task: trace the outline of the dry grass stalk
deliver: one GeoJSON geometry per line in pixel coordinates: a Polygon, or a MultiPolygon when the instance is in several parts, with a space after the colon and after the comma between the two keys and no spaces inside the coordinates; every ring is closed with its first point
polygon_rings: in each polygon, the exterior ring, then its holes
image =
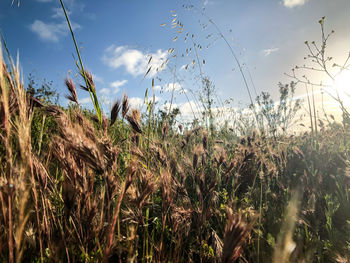
{"type": "Polygon", "coordinates": [[[77,105],[78,103],[78,98],[76,88],[74,83],[72,79],[68,78],[65,79],[65,84],[67,87],[70,93],[69,95],[65,95],[65,97],[71,101],[76,103],[77,105]]]}
{"type": "Polygon", "coordinates": [[[158,146],[155,144],[151,144],[150,147],[150,149],[152,152],[156,157],[161,164],[165,167],[167,166],[167,157],[163,150],[160,146],[158,146]]]}
{"type": "Polygon", "coordinates": [[[164,140],[168,133],[168,123],[165,121],[162,126],[162,136],[163,140],[164,140]]]}
{"type": "Polygon", "coordinates": [[[112,126],[115,122],[117,119],[121,108],[121,104],[120,100],[117,100],[113,105],[111,111],[111,115],[110,126],[112,126]]]}
{"type": "MultiPolygon", "coordinates": [[[[17,92],[16,97],[18,98],[19,118],[18,122],[16,123],[19,141],[19,145],[21,153],[21,172],[22,176],[21,181],[23,182],[27,181],[24,178],[30,174],[31,182],[31,188],[33,193],[34,201],[34,206],[36,214],[36,219],[38,234],[41,262],[43,259],[43,248],[42,231],[40,215],[39,200],[39,194],[37,190],[37,185],[36,180],[34,176],[32,156],[31,139],[31,129],[32,115],[28,115],[28,110],[27,94],[23,86],[20,82],[19,77],[19,72],[16,72],[17,80],[17,92]]],[[[22,238],[22,233],[17,234],[22,238]]]]}
{"type": "Polygon", "coordinates": [[[105,135],[107,135],[108,121],[105,114],[102,114],[102,128],[104,132],[105,135]]]}
{"type": "Polygon", "coordinates": [[[142,131],[140,121],[140,113],[138,109],[133,109],[131,114],[128,114],[126,117],[126,118],[133,130],[137,133],[143,134],[142,133],[142,131]]]}
{"type": "Polygon", "coordinates": [[[142,172],[140,178],[140,186],[139,188],[141,192],[138,195],[136,201],[136,203],[139,209],[140,209],[144,206],[146,201],[151,194],[153,194],[158,187],[158,182],[155,177],[154,179],[152,176],[152,173],[151,173],[146,170],[142,172]]]}
{"type": "Polygon", "coordinates": [[[129,111],[130,107],[128,97],[126,93],[124,93],[122,101],[122,117],[125,118],[126,118],[127,115],[129,111]]]}
{"type": "Polygon", "coordinates": [[[114,233],[117,221],[119,216],[120,208],[122,201],[127,190],[131,184],[133,179],[134,173],[135,175],[136,170],[133,166],[128,170],[127,175],[127,177],[123,183],[123,185],[121,189],[121,193],[119,195],[117,206],[116,206],[114,214],[112,223],[110,227],[109,233],[107,237],[107,243],[104,255],[104,262],[108,262],[109,255],[112,247],[112,242],[114,237],[114,233]]]}
{"type": "Polygon", "coordinates": [[[193,151],[192,166],[194,170],[196,170],[199,158],[199,156],[202,156],[205,152],[202,145],[196,145],[193,151]]]}
{"type": "Polygon", "coordinates": [[[9,106],[9,90],[8,86],[13,86],[11,77],[8,80],[9,85],[7,83],[5,76],[7,69],[2,57],[2,47],[0,44],[0,60],[1,64],[0,71],[1,99],[2,109],[2,121],[4,128],[4,136],[2,136],[6,149],[6,164],[5,169],[6,187],[5,187],[7,194],[7,200],[2,200],[2,205],[3,209],[7,207],[6,216],[8,219],[3,220],[8,223],[7,232],[8,230],[8,244],[9,258],[9,262],[14,262],[14,258],[13,229],[13,214],[12,207],[13,201],[12,188],[13,184],[12,173],[12,149],[10,146],[10,141],[11,131],[10,118],[11,118],[9,106]]]}
{"type": "MultiPolygon", "coordinates": [[[[95,84],[93,80],[92,74],[88,71],[86,69],[85,74],[85,75],[87,79],[87,85],[88,83],[87,87],[86,87],[82,85],[80,85],[80,88],[86,91],[95,92],[96,89],[95,84]]],[[[85,79],[84,74],[81,74],[81,76],[82,76],[84,80],[85,79]]]]}
{"type": "Polygon", "coordinates": [[[193,157],[192,166],[195,171],[196,170],[198,162],[198,153],[196,152],[193,153],[193,157]]]}
{"type": "Polygon", "coordinates": [[[240,256],[243,250],[243,246],[245,242],[249,236],[252,228],[252,224],[249,224],[244,221],[241,215],[233,212],[232,209],[227,209],[228,219],[225,228],[224,239],[223,243],[224,243],[223,247],[222,262],[224,263],[235,262],[240,256]]]}
{"type": "Polygon", "coordinates": [[[209,132],[205,131],[204,130],[202,140],[203,148],[206,150],[208,150],[208,133],[209,132]]]}
{"type": "MultiPolygon", "coordinates": [[[[38,237],[40,248],[40,256],[43,261],[43,244],[39,212],[38,195],[37,188],[34,176],[33,165],[31,157],[32,150],[31,145],[31,131],[32,111],[30,108],[29,97],[24,89],[19,71],[19,60],[17,60],[17,65],[11,64],[12,68],[11,74],[9,74],[2,57],[2,51],[0,45],[0,61],[1,67],[0,74],[1,106],[2,122],[4,129],[4,136],[2,138],[6,147],[6,154],[7,160],[5,168],[6,173],[5,175],[8,186],[7,192],[8,200],[7,204],[8,218],[7,222],[8,224],[8,240],[9,262],[20,262],[24,251],[23,236],[29,216],[27,209],[28,196],[31,188],[33,194],[34,204],[34,208],[36,215],[36,221],[38,232],[38,237]],[[12,156],[12,145],[10,145],[10,140],[12,136],[16,136],[20,155],[12,156]],[[13,217],[16,210],[18,211],[20,217],[13,217]],[[18,207],[14,206],[17,202],[21,205],[18,207]],[[12,166],[14,161],[17,165],[17,167],[12,166]],[[16,114],[16,117],[12,116],[16,114]]],[[[2,200],[3,208],[6,207],[2,200]]]]}

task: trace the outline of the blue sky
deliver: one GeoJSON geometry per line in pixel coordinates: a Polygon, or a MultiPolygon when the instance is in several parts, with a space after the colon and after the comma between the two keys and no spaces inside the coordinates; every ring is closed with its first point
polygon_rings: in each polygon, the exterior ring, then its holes
{"type": "MultiPolygon", "coordinates": [[[[200,85],[199,78],[200,71],[193,44],[197,44],[197,51],[203,74],[209,76],[216,88],[216,97],[222,101],[231,98],[237,103],[248,104],[249,100],[244,84],[236,64],[227,46],[212,24],[208,20],[208,16],[218,26],[233,49],[244,68],[253,96],[255,92],[249,76],[249,72],[257,92],[268,91],[274,95],[278,95],[277,83],[281,81],[288,84],[291,80],[283,74],[289,72],[293,66],[301,64],[306,53],[304,40],[318,40],[320,36],[318,20],[326,15],[326,28],[337,30],[329,50],[341,59],[348,53],[350,45],[349,18],[350,1],[346,0],[196,0],[192,1],[182,0],[140,0],[118,1],[64,0],[81,50],[84,64],[93,73],[99,97],[103,100],[105,112],[109,110],[112,102],[126,92],[136,106],[142,103],[146,88],[151,88],[151,78],[155,77],[156,95],[159,105],[169,102],[172,87],[176,89],[174,103],[187,112],[200,85]],[[183,25],[183,33],[177,33],[181,27],[171,28],[174,19],[183,25]],[[148,75],[144,78],[150,56],[153,67],[148,75]],[[182,6],[192,4],[197,8],[190,10],[182,6]],[[203,7],[206,16],[200,13],[203,7]],[[188,32],[187,42],[183,41],[188,32]],[[191,52],[186,53],[191,47],[191,52]]],[[[25,77],[31,72],[39,82],[44,78],[53,81],[53,85],[61,95],[61,103],[66,105],[64,79],[68,75],[78,83],[83,82],[76,75],[74,47],[58,0],[22,0],[19,7],[15,4],[11,6],[11,1],[2,0],[0,4],[0,26],[13,56],[19,51],[21,64],[25,77]]],[[[79,91],[80,104],[89,107],[89,96],[83,91],[79,91]]]]}

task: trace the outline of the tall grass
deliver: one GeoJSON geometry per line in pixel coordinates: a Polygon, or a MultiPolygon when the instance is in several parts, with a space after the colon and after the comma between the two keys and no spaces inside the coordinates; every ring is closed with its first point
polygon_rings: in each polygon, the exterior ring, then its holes
{"type": "Polygon", "coordinates": [[[91,76],[90,78],[88,73],[84,68],[82,60],[78,46],[75,37],[66,9],[62,0],[60,0],[60,3],[66,19],[72,38],[78,57],[78,61],[75,61],[80,74],[83,78],[85,82],[86,86],[86,90],[88,91],[96,113],[101,125],[102,125],[102,114],[98,99],[96,93],[95,85],[93,81],[91,76]],[[79,60],[79,65],[78,63],[79,60]]]}

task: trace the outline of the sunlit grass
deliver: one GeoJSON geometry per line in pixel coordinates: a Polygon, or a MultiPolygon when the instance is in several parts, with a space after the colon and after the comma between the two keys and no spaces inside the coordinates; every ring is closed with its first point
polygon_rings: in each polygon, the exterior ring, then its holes
{"type": "MultiPolygon", "coordinates": [[[[263,92],[243,113],[227,104],[222,115],[231,114],[232,123],[224,121],[212,104],[214,91],[209,79],[203,77],[202,104],[198,111],[199,118],[185,125],[177,124],[179,110],[155,112],[155,98],[151,99],[146,90],[146,113],[131,107],[127,94],[113,104],[110,116],[103,115],[95,106],[95,112],[79,108],[75,82],[69,78],[65,82],[70,105],[64,108],[27,92],[19,73],[19,62],[14,65],[8,53],[7,64],[2,55],[0,47],[0,260],[6,262],[245,262],[336,262],[350,258],[350,173],[350,120],[344,97],[350,78],[345,70],[335,78],[335,84],[329,92],[339,91],[332,97],[341,113],[340,121],[330,114],[321,97],[321,109],[318,105],[322,89],[315,89],[310,83],[294,82],[288,85],[279,84],[279,101],[273,100],[269,93],[263,92]],[[306,84],[307,99],[304,110],[294,96],[296,84],[306,84]],[[295,120],[303,109],[307,119],[303,132],[293,134],[295,120]]],[[[77,64],[86,86],[81,87],[90,93],[93,102],[97,100],[92,74],[85,71],[80,58],[77,64]]]]}

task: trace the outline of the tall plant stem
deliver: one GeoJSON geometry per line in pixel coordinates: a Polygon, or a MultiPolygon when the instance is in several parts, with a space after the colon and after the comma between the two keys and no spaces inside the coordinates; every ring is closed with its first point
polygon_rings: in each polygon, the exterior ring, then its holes
{"type": "Polygon", "coordinates": [[[62,8],[64,12],[66,20],[68,24],[70,31],[78,57],[80,65],[80,69],[77,63],[77,65],[85,81],[86,85],[87,88],[95,109],[95,111],[99,120],[99,121],[102,126],[102,116],[98,101],[95,90],[88,88],[92,86],[92,85],[86,75],[86,73],[83,64],[78,46],[75,37],[69,18],[62,0],[59,0],[62,8]]]}
{"type": "Polygon", "coordinates": [[[312,136],[314,136],[314,132],[313,121],[311,108],[311,104],[308,91],[307,84],[305,84],[305,86],[307,94],[308,105],[309,111],[310,122],[311,126],[312,136]]]}
{"type": "Polygon", "coordinates": [[[258,240],[258,258],[257,262],[259,263],[260,261],[260,240],[261,230],[260,232],[261,224],[262,213],[263,193],[263,187],[262,172],[261,170],[260,183],[260,197],[259,214],[259,223],[258,240]]]}
{"type": "Polygon", "coordinates": [[[254,105],[251,93],[249,89],[249,86],[244,73],[243,70],[243,69],[236,55],[231,46],[228,42],[226,38],[223,34],[222,32],[213,20],[208,17],[204,14],[203,14],[215,28],[224,41],[228,47],[236,63],[237,64],[244,82],[251,104],[254,105]]]}
{"type": "Polygon", "coordinates": [[[9,262],[12,263],[14,262],[14,253],[13,236],[13,232],[12,211],[12,192],[10,182],[9,183],[10,194],[8,196],[8,206],[9,228],[8,242],[9,246],[9,262]]]}
{"type": "Polygon", "coordinates": [[[170,115],[173,102],[174,95],[175,89],[176,74],[177,58],[177,54],[176,56],[176,60],[174,72],[173,78],[174,76],[173,85],[171,99],[170,105],[169,108],[167,118],[167,122],[170,115]]]}
{"type": "Polygon", "coordinates": [[[312,86],[312,95],[313,103],[314,119],[315,130],[316,140],[316,146],[318,149],[318,136],[317,121],[316,107],[315,102],[314,93],[313,84],[312,86]]]}
{"type": "Polygon", "coordinates": [[[255,119],[257,126],[259,126],[258,117],[253,100],[249,87],[247,80],[243,71],[243,68],[238,59],[238,58],[233,50],[231,45],[229,43],[224,35],[220,29],[213,20],[203,13],[202,13],[209,21],[215,28],[224,41],[228,47],[238,67],[248,94],[253,110],[255,119]]]}
{"type": "Polygon", "coordinates": [[[40,132],[39,141],[38,152],[38,156],[40,156],[41,148],[43,137],[44,125],[45,127],[46,114],[43,115],[43,116],[41,128],[40,132]]]}

